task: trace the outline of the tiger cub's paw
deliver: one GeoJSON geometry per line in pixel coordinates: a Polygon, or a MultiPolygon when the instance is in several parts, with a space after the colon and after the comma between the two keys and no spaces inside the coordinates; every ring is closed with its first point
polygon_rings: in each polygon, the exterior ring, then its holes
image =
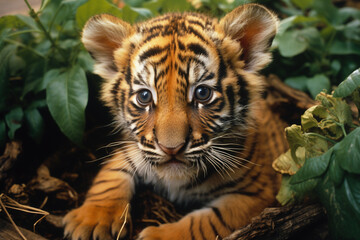
{"type": "Polygon", "coordinates": [[[109,206],[104,204],[99,205],[90,203],[85,203],[80,207],[70,212],[64,217],[63,222],[65,226],[64,234],[66,238],[74,240],[84,240],[93,239],[110,240],[116,238],[121,230],[120,238],[124,238],[129,232],[130,223],[123,227],[125,219],[128,224],[130,221],[130,211],[128,203],[119,201],[118,203],[114,203],[109,206]]]}
{"type": "Polygon", "coordinates": [[[148,227],[143,230],[139,235],[137,239],[138,240],[170,240],[175,239],[180,240],[191,239],[191,237],[189,233],[184,229],[183,228],[179,222],[174,223],[164,224],[163,224],[157,227],[148,227]]]}

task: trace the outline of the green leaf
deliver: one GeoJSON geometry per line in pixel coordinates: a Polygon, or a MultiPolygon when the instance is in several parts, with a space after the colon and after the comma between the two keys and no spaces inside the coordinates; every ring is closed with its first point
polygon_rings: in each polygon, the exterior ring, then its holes
{"type": "Polygon", "coordinates": [[[331,87],[331,85],[330,80],[326,76],[322,74],[318,74],[313,77],[308,79],[306,83],[308,89],[312,97],[315,98],[320,92],[324,90],[329,91],[331,87]]]}
{"type": "Polygon", "coordinates": [[[303,76],[290,77],[285,79],[284,81],[285,83],[293,88],[303,91],[307,90],[307,85],[306,83],[308,79],[307,77],[302,75],[303,76]]]}
{"type": "Polygon", "coordinates": [[[20,20],[26,25],[32,29],[39,30],[39,28],[34,19],[28,16],[18,14],[18,15],[15,16],[20,20]]]}
{"type": "Polygon", "coordinates": [[[26,26],[26,25],[21,19],[14,15],[9,15],[1,17],[0,18],[0,32],[7,28],[14,29],[18,29],[26,26]]]}
{"type": "Polygon", "coordinates": [[[338,20],[338,9],[333,5],[331,0],[324,0],[318,1],[320,0],[314,0],[313,3],[312,8],[316,11],[319,16],[325,17],[328,21],[332,23],[336,23],[338,20]]]}
{"type": "Polygon", "coordinates": [[[295,5],[299,7],[303,10],[307,9],[312,6],[314,0],[291,0],[295,5]]]}
{"type": "Polygon", "coordinates": [[[347,174],[345,175],[343,183],[339,186],[335,187],[327,173],[322,180],[322,183],[317,186],[314,192],[319,198],[323,206],[325,206],[328,217],[329,231],[333,239],[357,239],[360,234],[360,216],[358,211],[359,207],[359,201],[358,203],[360,180],[359,175],[347,174]]]}
{"type": "Polygon", "coordinates": [[[360,44],[349,40],[345,40],[335,39],[330,47],[329,52],[331,54],[338,55],[342,55],[355,54],[360,55],[360,44]]]}
{"type": "Polygon", "coordinates": [[[291,178],[290,183],[291,184],[295,184],[303,182],[307,180],[321,176],[327,169],[329,164],[330,158],[331,158],[333,153],[333,149],[331,149],[322,155],[317,157],[313,157],[308,159],[306,159],[305,163],[301,169],[291,178]]]}
{"type": "Polygon", "coordinates": [[[342,82],[340,84],[337,89],[335,89],[333,96],[336,97],[346,97],[352,94],[356,89],[360,87],[360,68],[359,68],[356,70],[342,82]]]}
{"type": "Polygon", "coordinates": [[[88,99],[88,89],[87,82],[84,70],[78,65],[76,65],[69,69],[54,78],[52,82],[47,86],[46,95],[47,103],[52,116],[61,130],[69,139],[78,144],[81,144],[85,125],[85,109],[88,99]]]}
{"type": "Polygon", "coordinates": [[[81,51],[78,55],[78,57],[77,61],[80,66],[86,71],[92,72],[93,71],[94,61],[93,59],[87,51],[81,51]]]}
{"type": "Polygon", "coordinates": [[[163,12],[161,13],[170,12],[174,12],[174,11],[178,12],[182,12],[190,9],[191,5],[191,4],[189,1],[185,0],[179,0],[175,1],[171,0],[163,0],[162,2],[162,6],[163,12]]]}
{"type": "Polygon", "coordinates": [[[76,16],[76,21],[79,28],[82,29],[88,19],[95,15],[105,13],[113,15],[120,18],[122,17],[122,11],[116,7],[112,4],[105,0],[89,0],[88,2],[82,5],[77,9],[76,16]]]}
{"type": "Polygon", "coordinates": [[[10,74],[9,67],[9,62],[12,56],[15,55],[16,49],[17,51],[17,46],[15,45],[10,45],[12,44],[5,46],[0,52],[0,60],[1,58],[0,65],[0,111],[5,109],[6,105],[6,100],[8,85],[8,75],[10,74]]]}
{"type": "Polygon", "coordinates": [[[329,169],[329,175],[331,179],[337,187],[341,184],[342,184],[344,177],[345,173],[343,169],[342,170],[339,164],[339,159],[335,158],[337,157],[332,157],[334,158],[330,160],[329,169]]]}
{"type": "Polygon", "coordinates": [[[17,107],[13,109],[12,109],[9,113],[5,115],[5,120],[7,125],[9,129],[8,133],[8,137],[12,140],[15,138],[15,134],[18,129],[22,126],[23,115],[24,115],[23,111],[21,107],[17,107]]]}
{"type": "Polygon", "coordinates": [[[141,17],[144,19],[152,16],[152,12],[149,10],[145,8],[140,8],[130,7],[127,5],[122,8],[122,19],[127,22],[132,23],[137,22],[135,21],[141,17]]]}
{"type": "Polygon", "coordinates": [[[353,173],[360,174],[360,127],[359,127],[354,130],[341,141],[334,146],[334,154],[335,158],[339,161],[339,165],[345,170],[351,173],[353,173]]]}
{"type": "Polygon", "coordinates": [[[40,143],[43,135],[44,129],[44,122],[42,117],[37,108],[31,107],[25,110],[25,120],[27,125],[28,131],[29,136],[35,140],[38,144],[40,143]]]}
{"type": "Polygon", "coordinates": [[[308,44],[305,38],[299,34],[299,31],[295,30],[289,30],[277,38],[278,40],[280,54],[285,57],[292,57],[297,55],[305,51],[308,46],[308,44]]]}

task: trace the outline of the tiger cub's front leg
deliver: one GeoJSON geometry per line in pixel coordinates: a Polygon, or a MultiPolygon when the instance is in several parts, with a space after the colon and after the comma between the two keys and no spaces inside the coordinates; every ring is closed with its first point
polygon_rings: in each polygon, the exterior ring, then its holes
{"type": "MultiPolygon", "coordinates": [[[[125,161],[125,157],[119,154],[114,157],[115,161],[111,161],[102,168],[95,179],[93,184],[87,194],[86,199],[82,206],[70,212],[64,217],[63,222],[65,226],[65,235],[71,239],[114,239],[118,234],[126,218],[128,223],[130,219],[130,209],[125,209],[127,208],[134,192],[134,186],[133,175],[131,172],[131,166],[125,161]]],[[[122,231],[120,237],[125,237],[130,230],[125,227],[122,231]]]]}
{"type": "Polygon", "coordinates": [[[248,224],[251,218],[259,214],[268,203],[258,198],[251,197],[244,195],[230,194],[221,197],[212,202],[207,206],[199,210],[191,212],[175,223],[163,224],[157,227],[149,227],[143,230],[139,235],[138,240],[169,240],[173,239],[182,240],[198,240],[217,239],[218,236],[221,239],[240,227],[248,224]]]}

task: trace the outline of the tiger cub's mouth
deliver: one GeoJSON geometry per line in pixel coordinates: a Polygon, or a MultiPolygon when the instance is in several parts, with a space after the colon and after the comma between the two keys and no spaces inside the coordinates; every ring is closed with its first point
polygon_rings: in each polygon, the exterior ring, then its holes
{"type": "Polygon", "coordinates": [[[169,159],[159,164],[160,165],[174,164],[178,165],[183,164],[183,165],[187,165],[186,162],[185,162],[182,160],[173,156],[174,157],[172,157],[169,159]]]}

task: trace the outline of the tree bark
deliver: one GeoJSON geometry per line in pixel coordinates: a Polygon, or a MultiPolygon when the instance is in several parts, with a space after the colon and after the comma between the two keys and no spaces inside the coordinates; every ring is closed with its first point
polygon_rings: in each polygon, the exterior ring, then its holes
{"type": "MultiPolygon", "coordinates": [[[[13,240],[24,240],[15,229],[13,225],[12,225],[8,222],[0,218],[0,239],[13,240]]],[[[27,240],[45,240],[47,239],[43,237],[30,231],[20,227],[17,228],[19,228],[21,232],[27,240]]]]}
{"type": "Polygon", "coordinates": [[[325,210],[320,204],[313,204],[311,205],[302,205],[271,208],[266,209],[258,216],[252,219],[250,224],[236,231],[223,240],[238,240],[259,239],[263,240],[267,239],[272,240],[281,240],[288,239],[295,234],[309,226],[325,219],[325,210]]]}

